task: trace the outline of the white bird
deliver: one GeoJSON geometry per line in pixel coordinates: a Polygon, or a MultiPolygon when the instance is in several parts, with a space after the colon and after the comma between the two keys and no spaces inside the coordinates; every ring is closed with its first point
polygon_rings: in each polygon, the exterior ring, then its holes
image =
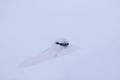
{"type": "Polygon", "coordinates": [[[67,54],[71,53],[78,50],[79,48],[76,46],[69,43],[65,38],[61,38],[61,39],[56,40],[52,46],[44,51],[40,54],[31,58],[28,59],[22,62],[18,67],[26,67],[31,66],[35,64],[37,64],[41,62],[43,62],[47,60],[48,60],[62,56],[66,55],[67,54]]]}

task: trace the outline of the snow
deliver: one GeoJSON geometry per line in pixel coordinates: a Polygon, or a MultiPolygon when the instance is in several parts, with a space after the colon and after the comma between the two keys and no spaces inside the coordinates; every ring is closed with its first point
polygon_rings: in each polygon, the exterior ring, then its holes
{"type": "Polygon", "coordinates": [[[0,60],[0,80],[120,80],[120,23],[120,9],[119,0],[99,0],[101,1],[93,0],[60,0],[58,1],[52,0],[2,0],[0,2],[0,60]],[[40,53],[44,50],[52,45],[55,40],[62,37],[64,37],[71,41],[69,42],[80,47],[80,51],[55,59],[50,60],[31,67],[21,69],[17,67],[22,61],[33,56],[35,56],[40,53]]]}

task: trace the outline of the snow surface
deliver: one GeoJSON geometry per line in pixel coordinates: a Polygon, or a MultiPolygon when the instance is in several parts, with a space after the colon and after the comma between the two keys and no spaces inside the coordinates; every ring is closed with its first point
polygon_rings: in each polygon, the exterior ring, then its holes
{"type": "Polygon", "coordinates": [[[120,80],[120,4],[120,0],[0,0],[0,80],[120,80]],[[80,51],[58,58],[30,67],[21,69],[17,67],[22,61],[33,56],[35,56],[40,53],[47,48],[57,39],[62,37],[66,37],[72,43],[80,47],[80,51]]]}

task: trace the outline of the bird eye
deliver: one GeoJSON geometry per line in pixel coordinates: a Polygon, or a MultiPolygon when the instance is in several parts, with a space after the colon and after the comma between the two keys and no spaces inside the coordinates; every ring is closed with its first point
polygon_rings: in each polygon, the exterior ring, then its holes
{"type": "Polygon", "coordinates": [[[66,45],[69,45],[69,43],[66,43],[66,45]]]}
{"type": "Polygon", "coordinates": [[[59,44],[59,42],[56,42],[56,44],[59,44]]]}

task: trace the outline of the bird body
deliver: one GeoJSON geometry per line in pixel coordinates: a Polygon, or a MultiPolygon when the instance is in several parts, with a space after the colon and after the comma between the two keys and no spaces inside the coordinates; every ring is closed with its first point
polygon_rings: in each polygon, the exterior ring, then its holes
{"type": "Polygon", "coordinates": [[[24,61],[23,62],[23,63],[18,66],[20,67],[24,67],[31,66],[35,64],[37,64],[41,62],[42,62],[55,58],[66,55],[67,54],[72,53],[74,51],[78,50],[78,47],[72,45],[68,43],[66,39],[63,38],[61,39],[56,40],[52,46],[44,51],[38,55],[28,59],[24,61]]]}

